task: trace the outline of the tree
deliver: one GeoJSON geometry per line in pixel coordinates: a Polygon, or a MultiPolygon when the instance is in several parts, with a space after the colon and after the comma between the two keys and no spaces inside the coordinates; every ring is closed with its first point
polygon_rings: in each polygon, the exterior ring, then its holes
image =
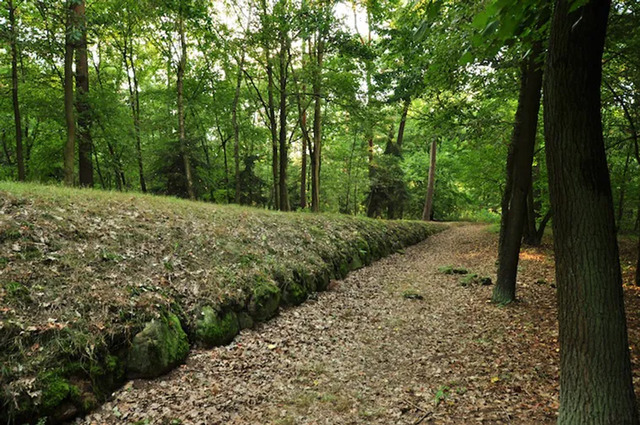
{"type": "Polygon", "coordinates": [[[77,115],[78,162],[78,171],[79,183],[81,186],[92,187],[94,183],[93,178],[93,165],[91,155],[92,150],[91,129],[91,113],[89,103],[89,70],[87,52],[87,27],[85,0],[77,0],[74,5],[73,12],[75,16],[77,38],[75,55],[76,63],[76,96],[75,103],[77,115]]]}
{"type": "Polygon", "coordinates": [[[432,220],[433,200],[435,185],[436,156],[437,144],[436,139],[431,142],[430,157],[430,162],[428,180],[426,199],[422,216],[422,221],[428,221],[432,220]]]}
{"type": "Polygon", "coordinates": [[[9,13],[9,23],[11,54],[11,69],[12,91],[12,99],[15,127],[16,149],[16,158],[18,174],[18,180],[23,182],[26,178],[23,149],[22,129],[19,100],[18,62],[18,34],[16,24],[16,12],[17,6],[15,6],[13,0],[9,0],[7,6],[9,13]]]}
{"type": "Polygon", "coordinates": [[[75,147],[76,127],[74,109],[73,68],[73,64],[77,26],[74,0],[69,0],[67,6],[65,34],[64,73],[64,105],[66,129],[67,135],[64,153],[64,183],[69,186],[74,185],[75,151],[75,147]]]}
{"type": "Polygon", "coordinates": [[[193,175],[190,156],[186,138],[185,119],[184,94],[184,84],[185,72],[187,64],[187,46],[185,26],[185,6],[182,0],[180,0],[177,21],[177,29],[180,40],[180,53],[177,70],[177,96],[178,118],[178,129],[180,150],[184,165],[188,197],[195,201],[196,197],[193,180],[193,175]]]}
{"type": "Polygon", "coordinates": [[[552,22],[546,72],[544,108],[546,146],[551,202],[554,213],[553,221],[560,341],[560,399],[559,424],[638,424],[639,420],[632,381],[611,188],[604,147],[600,107],[601,64],[610,6],[610,0],[594,0],[576,3],[568,0],[556,0],[552,22]]]}
{"type": "Polygon", "coordinates": [[[527,196],[531,191],[531,178],[542,84],[542,46],[540,42],[536,42],[528,58],[523,61],[521,68],[521,84],[512,140],[507,161],[507,183],[508,187],[505,191],[506,202],[503,201],[502,219],[498,259],[498,267],[497,280],[492,297],[494,303],[505,304],[515,300],[517,269],[522,238],[527,210],[527,196]]]}

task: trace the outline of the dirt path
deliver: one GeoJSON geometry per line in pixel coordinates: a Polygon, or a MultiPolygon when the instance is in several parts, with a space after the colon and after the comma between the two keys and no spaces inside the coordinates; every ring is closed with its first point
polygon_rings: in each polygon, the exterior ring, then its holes
{"type": "Polygon", "coordinates": [[[459,285],[460,276],[438,273],[438,267],[446,265],[463,266],[476,273],[495,277],[496,236],[485,226],[469,225],[454,227],[414,247],[358,271],[300,307],[283,311],[277,318],[252,330],[243,331],[229,347],[193,351],[185,365],[154,381],[132,381],[116,393],[112,401],[77,423],[90,424],[343,424],[494,423],[535,424],[554,423],[557,406],[557,349],[553,285],[535,280],[553,281],[552,263],[545,248],[523,252],[520,277],[519,303],[502,309],[488,304],[492,287],[459,285]],[[408,289],[423,295],[423,300],[402,297],[408,289]]]}

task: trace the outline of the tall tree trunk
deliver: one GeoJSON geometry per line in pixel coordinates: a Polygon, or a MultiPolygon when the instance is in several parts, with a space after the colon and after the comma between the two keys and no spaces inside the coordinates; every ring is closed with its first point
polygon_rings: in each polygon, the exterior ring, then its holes
{"type": "Polygon", "coordinates": [[[140,111],[139,90],[137,74],[133,53],[134,48],[133,43],[133,38],[129,33],[124,35],[123,48],[122,53],[128,82],[129,92],[129,101],[134,127],[134,131],[136,147],[136,153],[140,187],[143,193],[147,192],[146,182],[144,172],[143,160],[141,142],[140,115],[140,111]]]}
{"type": "Polygon", "coordinates": [[[623,171],[622,181],[619,196],[618,209],[616,221],[616,232],[620,231],[621,223],[623,218],[624,208],[625,193],[627,184],[627,178],[631,153],[632,151],[628,150],[623,171]]]}
{"type": "Polygon", "coordinates": [[[73,82],[74,78],[73,71],[74,45],[72,35],[74,32],[75,14],[72,1],[68,1],[66,21],[65,40],[64,71],[64,102],[65,120],[67,136],[64,151],[64,184],[71,187],[74,183],[75,149],[75,134],[74,91],[73,82]]]}
{"type": "Polygon", "coordinates": [[[278,163],[278,134],[275,113],[274,87],[273,66],[271,59],[270,50],[268,46],[265,47],[268,98],[267,111],[271,136],[272,148],[272,167],[274,208],[278,208],[280,204],[279,199],[279,195],[278,184],[279,180],[278,163]]]}
{"type": "Polygon", "coordinates": [[[288,57],[287,59],[288,49],[287,40],[288,36],[285,31],[281,29],[280,40],[279,65],[279,92],[280,96],[279,109],[279,198],[280,202],[279,209],[282,211],[290,211],[287,181],[288,151],[287,140],[287,90],[288,68],[288,57]]]}
{"type": "Polygon", "coordinates": [[[422,221],[429,221],[431,220],[433,205],[433,201],[435,186],[436,156],[437,144],[436,140],[433,140],[431,145],[430,156],[430,165],[429,169],[427,191],[424,209],[423,210],[422,221]]]}
{"type": "Polygon", "coordinates": [[[544,106],[546,149],[551,204],[554,212],[553,223],[558,305],[560,355],[560,397],[559,424],[639,424],[638,415],[632,380],[619,257],[615,231],[613,203],[603,138],[600,108],[600,88],[602,73],[602,57],[611,0],[592,0],[570,13],[570,0],[557,0],[552,21],[546,72],[544,106]]]}
{"type": "Polygon", "coordinates": [[[234,202],[238,205],[240,202],[241,189],[240,178],[240,168],[239,137],[239,126],[237,117],[237,113],[242,79],[242,71],[244,64],[244,52],[241,59],[238,63],[238,69],[235,92],[232,107],[232,122],[234,142],[234,165],[235,185],[234,202]]]}
{"type": "Polygon", "coordinates": [[[15,19],[15,14],[16,8],[13,3],[13,0],[8,0],[11,53],[11,67],[12,89],[12,99],[15,125],[16,147],[16,158],[18,173],[18,181],[25,181],[26,177],[23,150],[22,132],[19,102],[18,66],[17,30],[15,19]]]}
{"type": "Polygon", "coordinates": [[[81,35],[76,47],[76,94],[77,128],[78,152],[78,163],[79,185],[86,187],[93,187],[94,183],[93,174],[93,164],[91,155],[92,149],[92,142],[90,129],[91,125],[91,113],[88,99],[89,93],[89,72],[87,52],[87,36],[85,8],[85,1],[81,0],[76,3],[74,9],[81,35]]]}
{"type": "Polygon", "coordinates": [[[180,149],[184,164],[188,196],[192,200],[196,199],[194,188],[191,164],[186,138],[185,125],[184,100],[184,90],[183,86],[187,60],[187,49],[183,11],[181,6],[178,19],[178,29],[180,36],[181,53],[177,73],[177,96],[178,118],[179,140],[180,149]]]}
{"type": "Polygon", "coordinates": [[[540,103],[543,70],[540,61],[542,50],[542,44],[537,42],[530,55],[522,64],[520,92],[514,127],[512,143],[513,164],[510,197],[502,242],[499,247],[497,281],[493,291],[492,301],[501,304],[509,303],[515,300],[517,269],[522,239],[523,228],[527,212],[527,196],[530,190],[533,160],[540,103]]]}
{"type": "MultiPolygon", "coordinates": [[[[304,131],[302,135],[301,163],[301,169],[300,192],[300,208],[304,210],[307,206],[307,194],[306,190],[307,182],[307,151],[306,153],[307,148],[310,143],[308,132],[304,131]]],[[[307,123],[307,115],[306,110],[302,112],[301,123],[306,129],[307,123]]],[[[303,88],[304,91],[304,85],[303,88]]]]}
{"type": "Polygon", "coordinates": [[[318,33],[316,41],[316,46],[313,83],[314,110],[313,131],[313,146],[311,162],[312,182],[312,212],[319,212],[320,208],[319,206],[320,172],[321,161],[322,139],[322,69],[324,57],[324,42],[320,33],[318,33]]]}

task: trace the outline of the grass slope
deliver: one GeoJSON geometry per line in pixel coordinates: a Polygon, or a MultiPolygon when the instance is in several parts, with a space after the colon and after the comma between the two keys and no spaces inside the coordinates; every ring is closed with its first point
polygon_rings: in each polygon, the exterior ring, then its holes
{"type": "Polygon", "coordinates": [[[336,215],[273,212],[249,208],[214,205],[161,197],[0,182],[0,394],[0,420],[14,419],[30,421],[41,415],[60,420],[91,409],[124,380],[128,372],[127,355],[135,336],[152,320],[161,320],[184,329],[191,343],[215,344],[228,342],[239,329],[268,318],[278,304],[299,304],[311,293],[326,288],[330,279],[343,277],[351,270],[424,239],[443,227],[419,222],[373,220],[336,215]],[[202,323],[218,322],[218,328],[202,330],[202,323]],[[278,296],[264,301],[276,291],[278,296]]]}

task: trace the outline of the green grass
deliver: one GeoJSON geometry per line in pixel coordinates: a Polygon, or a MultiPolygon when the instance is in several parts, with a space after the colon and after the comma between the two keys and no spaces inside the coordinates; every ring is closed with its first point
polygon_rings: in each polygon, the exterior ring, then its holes
{"type": "MultiPolygon", "coordinates": [[[[0,182],[0,389],[0,411],[19,415],[46,414],[40,399],[46,371],[64,370],[63,377],[80,381],[92,379],[88,371],[102,366],[111,354],[125,353],[133,337],[149,320],[171,313],[177,315],[193,341],[197,320],[203,307],[210,306],[221,315],[228,311],[249,311],[254,289],[268,282],[277,285],[283,293],[282,300],[296,303],[305,298],[307,293],[323,289],[331,278],[341,278],[350,269],[419,242],[444,226],[419,222],[374,220],[331,214],[283,213],[236,206],[224,206],[149,195],[0,182]]],[[[84,395],[80,394],[62,400],[80,403],[84,395]]]]}

